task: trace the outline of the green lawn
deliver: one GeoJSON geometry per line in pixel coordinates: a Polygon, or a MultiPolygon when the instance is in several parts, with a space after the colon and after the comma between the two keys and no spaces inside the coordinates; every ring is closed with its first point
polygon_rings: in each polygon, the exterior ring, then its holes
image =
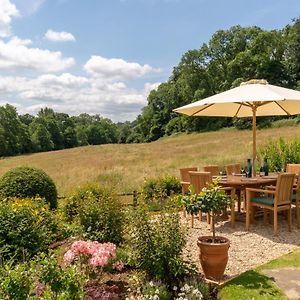
{"type": "Polygon", "coordinates": [[[235,278],[224,285],[220,290],[218,294],[218,299],[223,300],[241,300],[239,299],[248,300],[256,300],[264,299],[281,300],[286,299],[284,294],[273,282],[270,278],[263,274],[262,275],[262,270],[267,269],[274,269],[288,267],[300,267],[300,249],[264,264],[260,266],[253,270],[248,271],[235,278]]]}

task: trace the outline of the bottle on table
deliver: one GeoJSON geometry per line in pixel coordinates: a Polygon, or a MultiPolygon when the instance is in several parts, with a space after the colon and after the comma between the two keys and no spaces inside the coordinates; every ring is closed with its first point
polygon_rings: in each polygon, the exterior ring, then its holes
{"type": "Polygon", "coordinates": [[[246,174],[248,178],[251,178],[252,176],[252,164],[251,159],[247,159],[247,174],[246,174]]]}
{"type": "Polygon", "coordinates": [[[263,171],[265,176],[268,176],[269,172],[269,168],[267,160],[267,158],[264,158],[263,171]]]}
{"type": "Polygon", "coordinates": [[[259,173],[260,177],[264,176],[265,174],[263,167],[263,165],[261,165],[259,173]]]}

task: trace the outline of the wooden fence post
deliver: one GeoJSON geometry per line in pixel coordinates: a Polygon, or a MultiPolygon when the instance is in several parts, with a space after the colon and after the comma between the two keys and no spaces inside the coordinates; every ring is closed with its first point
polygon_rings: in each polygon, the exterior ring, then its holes
{"type": "Polygon", "coordinates": [[[133,206],[136,207],[138,203],[137,191],[135,189],[133,192],[133,206]]]}

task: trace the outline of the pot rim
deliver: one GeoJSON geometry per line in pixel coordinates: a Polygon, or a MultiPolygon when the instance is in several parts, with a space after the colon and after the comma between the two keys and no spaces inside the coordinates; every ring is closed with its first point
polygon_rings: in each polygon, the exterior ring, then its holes
{"type": "Polygon", "coordinates": [[[211,239],[214,237],[210,236],[200,236],[199,238],[198,236],[197,244],[200,245],[200,244],[205,245],[211,245],[216,247],[220,246],[219,247],[229,244],[230,244],[230,240],[228,238],[221,236],[217,236],[214,238],[218,239],[222,239],[226,241],[225,243],[212,243],[204,241],[207,239],[211,239]]]}

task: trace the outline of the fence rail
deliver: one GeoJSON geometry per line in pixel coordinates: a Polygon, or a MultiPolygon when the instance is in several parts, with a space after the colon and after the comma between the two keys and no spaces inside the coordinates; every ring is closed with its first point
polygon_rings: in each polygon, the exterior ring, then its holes
{"type": "MultiPolygon", "coordinates": [[[[124,196],[132,196],[132,203],[127,205],[134,205],[132,206],[136,207],[138,203],[138,194],[139,196],[140,194],[142,193],[135,190],[133,192],[121,193],[117,193],[117,196],[123,197],[124,196]]],[[[63,199],[67,197],[65,196],[59,196],[57,198],[59,199],[63,199]]]]}
{"type": "Polygon", "coordinates": [[[138,202],[138,195],[142,194],[140,193],[142,192],[138,192],[134,190],[133,192],[123,193],[117,193],[117,195],[122,197],[123,196],[132,196],[132,204],[135,208],[137,206],[138,202]]]}

